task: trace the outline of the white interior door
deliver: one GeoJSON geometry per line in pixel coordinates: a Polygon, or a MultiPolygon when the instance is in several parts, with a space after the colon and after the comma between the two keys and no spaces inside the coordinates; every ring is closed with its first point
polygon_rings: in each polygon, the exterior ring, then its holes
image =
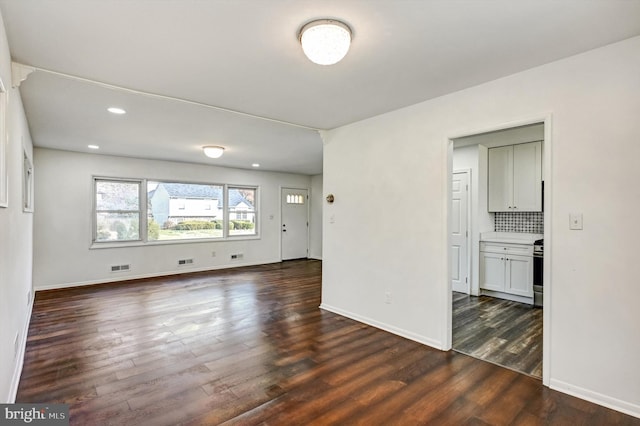
{"type": "Polygon", "coordinates": [[[308,258],[308,189],[303,189],[281,188],[281,209],[282,213],[281,236],[281,244],[282,260],[286,260],[304,258],[308,258]]]}
{"type": "Polygon", "coordinates": [[[469,242],[468,233],[469,172],[457,172],[453,174],[452,189],[452,199],[450,225],[451,223],[451,265],[452,287],[453,291],[462,292],[468,294],[470,293],[470,286],[468,272],[469,271],[468,246],[469,242]]]}

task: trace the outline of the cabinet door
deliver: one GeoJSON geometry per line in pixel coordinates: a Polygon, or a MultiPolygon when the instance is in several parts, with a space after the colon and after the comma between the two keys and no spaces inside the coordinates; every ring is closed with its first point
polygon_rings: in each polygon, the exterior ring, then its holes
{"type": "Polygon", "coordinates": [[[513,146],[506,146],[502,147],[488,149],[488,211],[495,212],[513,211],[512,207],[513,187],[513,146]]]}
{"type": "Polygon", "coordinates": [[[528,256],[506,255],[506,273],[505,292],[526,297],[533,297],[533,258],[528,256]]]}
{"type": "Polygon", "coordinates": [[[505,291],[505,258],[504,254],[488,253],[480,252],[480,288],[496,291],[505,291]]]}
{"type": "Polygon", "coordinates": [[[542,201],[541,186],[542,178],[541,174],[542,170],[541,162],[542,158],[541,151],[541,142],[534,142],[513,146],[513,198],[512,211],[542,211],[542,201]]]}

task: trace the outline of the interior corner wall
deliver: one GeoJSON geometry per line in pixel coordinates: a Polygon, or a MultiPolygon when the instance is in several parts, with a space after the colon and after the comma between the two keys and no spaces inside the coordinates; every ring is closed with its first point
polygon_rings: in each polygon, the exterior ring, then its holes
{"type": "Polygon", "coordinates": [[[310,237],[309,258],[320,260],[322,260],[322,211],[324,202],[323,191],[323,175],[315,175],[311,177],[310,206],[310,237]]]}
{"type": "Polygon", "coordinates": [[[56,288],[230,267],[279,262],[281,257],[280,187],[310,188],[311,176],[239,169],[173,162],[77,153],[41,148],[35,148],[35,202],[37,206],[34,218],[35,239],[33,279],[35,289],[56,288]],[[204,183],[222,183],[240,185],[257,185],[259,189],[259,238],[156,244],[111,248],[91,248],[92,224],[93,176],[131,178],[204,183]],[[130,271],[113,273],[110,266],[130,263],[130,271]],[[187,267],[178,265],[178,259],[193,258],[195,263],[187,267]],[[243,253],[243,260],[231,260],[231,254],[243,253]]]}
{"type": "Polygon", "coordinates": [[[545,291],[547,314],[549,384],[554,388],[640,417],[640,372],[636,360],[640,347],[638,336],[640,288],[637,284],[636,245],[640,235],[633,225],[640,202],[640,192],[628,188],[640,180],[640,143],[640,36],[346,126],[324,133],[324,192],[335,194],[337,202],[325,208],[324,218],[322,307],[437,347],[446,347],[449,290],[448,251],[448,174],[450,169],[448,143],[451,138],[550,116],[550,140],[545,142],[545,150],[549,150],[551,169],[547,171],[547,229],[545,251],[547,265],[545,291]],[[569,230],[569,213],[583,213],[584,230],[569,230]]]}
{"type": "Polygon", "coordinates": [[[12,88],[10,54],[4,26],[0,18],[0,76],[8,94],[6,125],[8,135],[6,149],[6,160],[8,180],[8,208],[0,208],[0,400],[3,404],[14,402],[20,375],[33,297],[32,286],[32,257],[33,215],[22,210],[22,196],[23,151],[32,156],[32,145],[27,122],[18,88],[12,88]]]}

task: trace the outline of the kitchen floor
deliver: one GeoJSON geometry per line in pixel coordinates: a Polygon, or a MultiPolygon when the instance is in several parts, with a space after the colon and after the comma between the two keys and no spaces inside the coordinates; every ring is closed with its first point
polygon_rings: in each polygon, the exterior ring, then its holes
{"type": "Polygon", "coordinates": [[[459,352],[512,369],[537,378],[542,378],[542,324],[543,310],[530,305],[486,296],[470,296],[463,293],[453,292],[453,349],[459,352]]]}

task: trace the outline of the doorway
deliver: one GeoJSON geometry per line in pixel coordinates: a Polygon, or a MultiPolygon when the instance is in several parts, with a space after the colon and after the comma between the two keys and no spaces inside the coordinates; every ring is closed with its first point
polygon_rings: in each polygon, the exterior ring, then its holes
{"type": "MultiPolygon", "coordinates": [[[[449,168],[451,175],[450,188],[451,198],[449,206],[450,272],[451,305],[449,310],[451,322],[451,347],[455,350],[542,379],[545,385],[549,384],[548,376],[549,340],[547,331],[549,314],[547,308],[539,309],[521,301],[505,300],[486,294],[481,285],[481,272],[480,240],[483,232],[511,232],[498,228],[506,224],[512,225],[511,218],[505,219],[503,215],[494,215],[488,208],[488,155],[491,148],[542,141],[542,179],[549,188],[550,140],[550,117],[541,119],[501,126],[475,133],[467,133],[449,140],[449,168]],[[470,168],[470,189],[469,246],[470,283],[468,292],[458,281],[456,267],[458,260],[454,247],[456,243],[455,232],[458,228],[456,186],[457,170],[470,168]],[[464,153],[462,162],[456,157],[456,150],[464,153]]],[[[545,229],[538,231],[548,237],[549,214],[540,212],[535,216],[543,221],[540,225],[545,229]]],[[[549,206],[549,190],[542,197],[545,206],[549,206]]],[[[544,296],[544,307],[549,306],[548,290],[544,296]]],[[[545,286],[549,288],[549,278],[545,270],[545,286]]],[[[528,221],[532,215],[522,212],[528,221]]],[[[548,238],[545,244],[547,250],[548,238]]]]}
{"type": "Polygon", "coordinates": [[[308,189],[286,188],[281,188],[281,256],[282,260],[288,260],[304,258],[308,258],[308,219],[309,211],[308,206],[309,202],[308,189]]]}

